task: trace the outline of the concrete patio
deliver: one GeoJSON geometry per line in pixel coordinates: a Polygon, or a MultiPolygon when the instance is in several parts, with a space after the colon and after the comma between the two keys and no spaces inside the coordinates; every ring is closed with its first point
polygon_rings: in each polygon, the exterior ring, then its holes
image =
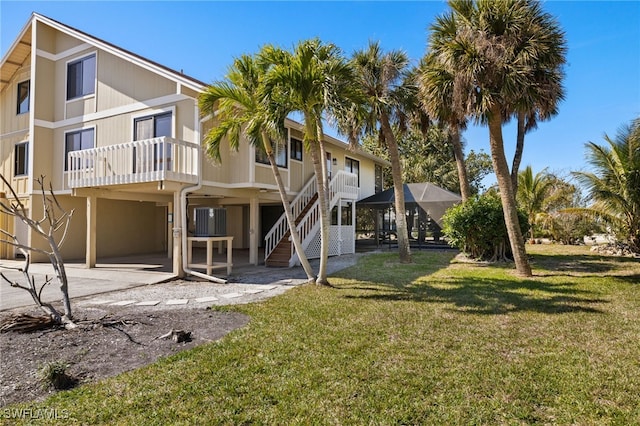
{"type": "MultiPolygon", "coordinates": [[[[76,298],[146,285],[160,283],[172,280],[177,277],[172,273],[172,259],[161,253],[100,259],[95,268],[87,269],[82,261],[73,261],[65,262],[65,268],[69,283],[69,293],[71,298],[76,298]]],[[[34,303],[31,297],[25,290],[11,286],[5,281],[0,278],[0,311],[31,305],[34,303]]],[[[233,280],[235,277],[255,269],[266,269],[263,264],[258,266],[250,265],[248,261],[248,250],[233,250],[233,260],[234,266],[231,276],[227,277],[225,269],[215,270],[213,275],[222,278],[233,280]]],[[[10,260],[2,259],[0,263],[0,271],[12,281],[17,281],[22,284],[26,283],[23,274],[16,269],[24,266],[24,260],[10,260]]],[[[47,277],[55,277],[53,267],[48,263],[31,263],[30,272],[35,278],[38,285],[43,283],[47,277]]],[[[61,300],[59,290],[55,284],[51,283],[44,288],[42,301],[53,302],[61,300]]],[[[205,258],[205,249],[194,249],[194,259],[205,258]]]]}

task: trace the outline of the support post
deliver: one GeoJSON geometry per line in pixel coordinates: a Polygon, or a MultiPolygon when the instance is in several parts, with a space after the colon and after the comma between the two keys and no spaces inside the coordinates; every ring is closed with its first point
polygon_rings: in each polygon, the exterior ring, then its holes
{"type": "Polygon", "coordinates": [[[181,211],[180,191],[175,191],[173,195],[173,218],[172,239],[173,261],[173,273],[179,277],[183,277],[185,276],[182,263],[182,232],[187,232],[187,230],[181,228],[183,222],[182,215],[187,213],[181,211]]]}
{"type": "Polygon", "coordinates": [[[249,214],[250,218],[249,233],[249,263],[253,265],[258,265],[258,258],[259,232],[259,201],[257,196],[252,196],[250,199],[249,214]]]}
{"type": "Polygon", "coordinates": [[[173,210],[174,203],[169,202],[167,208],[167,229],[166,238],[167,254],[167,258],[171,259],[173,256],[173,234],[172,236],[174,224],[177,218],[174,215],[174,208],[173,210]]]}
{"type": "Polygon", "coordinates": [[[86,199],[86,242],[85,265],[86,268],[94,268],[96,264],[96,258],[97,222],[97,197],[94,195],[89,195],[86,199]]]}

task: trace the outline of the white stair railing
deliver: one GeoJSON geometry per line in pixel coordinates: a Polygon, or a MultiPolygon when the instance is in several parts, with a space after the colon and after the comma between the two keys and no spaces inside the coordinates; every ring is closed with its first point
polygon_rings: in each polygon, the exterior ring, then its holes
{"type": "MultiPolygon", "coordinates": [[[[328,189],[328,197],[330,198],[329,207],[329,211],[335,207],[340,199],[356,200],[359,194],[358,183],[358,175],[343,171],[338,171],[330,183],[328,189]]],[[[320,217],[321,213],[319,200],[316,200],[313,206],[307,213],[297,226],[297,228],[302,244],[303,249],[306,250],[308,246],[320,229],[320,217]]],[[[292,248],[292,255],[290,259],[290,267],[297,261],[297,255],[293,246],[292,248]]]]}
{"type": "MultiPolygon", "coordinates": [[[[265,260],[266,260],[289,230],[288,222],[285,214],[283,213],[265,237],[265,260]]],[[[314,175],[305,185],[290,204],[291,209],[294,219],[297,218],[317,192],[317,181],[314,175]]]]}
{"type": "MultiPolygon", "coordinates": [[[[329,209],[332,209],[337,204],[339,199],[345,199],[356,200],[358,197],[358,175],[343,171],[338,171],[332,180],[330,181],[327,194],[330,199],[329,209]]],[[[319,231],[321,210],[319,201],[317,199],[313,205],[307,212],[304,217],[297,226],[297,230],[301,240],[305,250],[313,237],[319,231]]],[[[280,242],[289,229],[285,214],[283,214],[269,232],[265,238],[265,261],[280,242]]],[[[292,202],[291,206],[294,218],[297,218],[317,192],[316,180],[313,176],[310,180],[292,202]]],[[[294,246],[292,245],[291,250],[290,265],[294,264],[296,259],[294,246]]]]}

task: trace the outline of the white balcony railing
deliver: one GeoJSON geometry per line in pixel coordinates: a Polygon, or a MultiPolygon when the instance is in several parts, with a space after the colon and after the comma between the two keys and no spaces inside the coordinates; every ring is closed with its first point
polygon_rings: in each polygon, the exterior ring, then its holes
{"type": "Polygon", "coordinates": [[[84,150],[73,151],[68,153],[67,164],[68,168],[67,172],[68,184],[70,188],[75,188],[164,181],[174,181],[184,183],[197,183],[199,170],[198,155],[199,145],[166,137],[160,137],[145,140],[84,150]]]}

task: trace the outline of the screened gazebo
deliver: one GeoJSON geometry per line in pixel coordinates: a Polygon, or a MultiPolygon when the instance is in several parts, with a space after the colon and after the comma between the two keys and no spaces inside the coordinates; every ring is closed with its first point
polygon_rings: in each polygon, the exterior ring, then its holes
{"type": "MultiPolygon", "coordinates": [[[[429,231],[434,236],[437,242],[442,223],[442,217],[447,209],[461,201],[461,196],[426,181],[425,183],[412,183],[403,185],[408,228],[410,238],[420,244],[426,242],[426,236],[429,231]]],[[[377,242],[387,239],[390,241],[395,232],[394,208],[395,198],[394,188],[390,188],[357,202],[357,208],[368,208],[376,211],[375,220],[375,236],[377,242]]]]}

